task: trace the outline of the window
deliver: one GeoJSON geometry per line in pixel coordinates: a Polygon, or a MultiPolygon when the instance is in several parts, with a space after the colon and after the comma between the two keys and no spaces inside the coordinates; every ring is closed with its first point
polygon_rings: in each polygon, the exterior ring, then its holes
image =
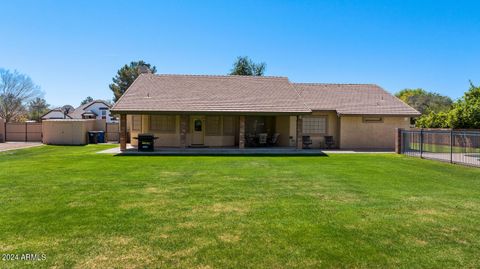
{"type": "Polygon", "coordinates": [[[162,132],[173,133],[176,131],[176,116],[164,115],[153,115],[155,116],[150,116],[150,130],[162,132]]]}
{"type": "Polygon", "coordinates": [[[197,132],[201,132],[202,130],[202,120],[198,119],[197,118],[194,122],[194,131],[197,132]]]}
{"type": "Polygon", "coordinates": [[[310,117],[304,117],[303,120],[303,133],[310,134],[326,134],[326,121],[327,121],[326,117],[317,117],[314,116],[310,117]]]}
{"type": "Polygon", "coordinates": [[[381,117],[363,117],[363,122],[366,123],[379,123],[383,122],[383,118],[381,117]]]}
{"type": "Polygon", "coordinates": [[[223,135],[235,135],[235,121],[233,116],[224,116],[223,119],[223,135]]]}
{"type": "Polygon", "coordinates": [[[221,129],[220,120],[220,116],[207,116],[206,119],[206,135],[221,135],[221,129]]]}
{"type": "Polygon", "coordinates": [[[141,115],[132,115],[132,130],[135,131],[140,131],[141,129],[141,115]]]}
{"type": "Polygon", "coordinates": [[[106,110],[101,110],[101,113],[102,119],[106,119],[106,110]]]}

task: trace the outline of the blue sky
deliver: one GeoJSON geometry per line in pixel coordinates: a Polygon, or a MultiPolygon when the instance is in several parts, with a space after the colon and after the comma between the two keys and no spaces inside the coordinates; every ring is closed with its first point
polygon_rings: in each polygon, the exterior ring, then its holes
{"type": "Polygon", "coordinates": [[[404,88],[419,87],[457,98],[468,88],[469,80],[480,85],[480,1],[299,1],[36,1],[2,1],[0,21],[0,67],[28,74],[42,88],[49,103],[55,105],[71,104],[75,106],[88,95],[97,98],[112,99],[108,85],[118,69],[129,61],[142,59],[157,66],[158,73],[201,74],[227,74],[236,56],[247,55],[255,61],[267,62],[267,75],[288,76],[293,82],[376,83],[392,93],[404,88]]]}

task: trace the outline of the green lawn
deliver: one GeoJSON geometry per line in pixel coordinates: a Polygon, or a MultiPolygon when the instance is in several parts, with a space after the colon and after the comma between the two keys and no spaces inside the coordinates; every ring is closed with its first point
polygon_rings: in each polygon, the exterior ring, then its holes
{"type": "Polygon", "coordinates": [[[95,153],[110,146],[60,147],[45,146],[36,148],[0,153],[0,254],[46,253],[46,260],[33,262],[17,261],[0,261],[0,268],[26,267],[131,268],[287,268],[350,267],[459,268],[480,266],[480,169],[465,167],[389,154],[347,154],[324,157],[203,157],[117,156],[95,153]]]}
{"type": "MultiPolygon", "coordinates": [[[[453,146],[451,149],[449,145],[428,144],[427,143],[423,144],[423,151],[427,152],[442,153],[448,153],[452,150],[453,153],[480,153],[480,148],[478,147],[463,147],[453,146]]],[[[410,143],[410,148],[414,150],[420,151],[421,150],[420,145],[420,143],[410,143]]]]}

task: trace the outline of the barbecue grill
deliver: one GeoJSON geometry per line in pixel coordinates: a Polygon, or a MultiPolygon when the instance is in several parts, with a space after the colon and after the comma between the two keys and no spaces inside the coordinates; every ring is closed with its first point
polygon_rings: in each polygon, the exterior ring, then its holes
{"type": "Polygon", "coordinates": [[[158,139],[158,137],[156,137],[152,134],[138,134],[138,138],[137,136],[138,142],[138,151],[154,151],[154,140],[158,139]]]}

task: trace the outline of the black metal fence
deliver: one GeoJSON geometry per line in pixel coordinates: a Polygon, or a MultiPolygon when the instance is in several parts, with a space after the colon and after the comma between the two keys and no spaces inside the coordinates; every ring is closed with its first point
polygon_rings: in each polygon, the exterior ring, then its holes
{"type": "Polygon", "coordinates": [[[460,164],[480,167],[480,130],[461,130],[439,129],[435,130],[431,129],[417,129],[413,130],[400,130],[400,143],[401,141],[400,153],[410,156],[443,161],[460,164]]]}

